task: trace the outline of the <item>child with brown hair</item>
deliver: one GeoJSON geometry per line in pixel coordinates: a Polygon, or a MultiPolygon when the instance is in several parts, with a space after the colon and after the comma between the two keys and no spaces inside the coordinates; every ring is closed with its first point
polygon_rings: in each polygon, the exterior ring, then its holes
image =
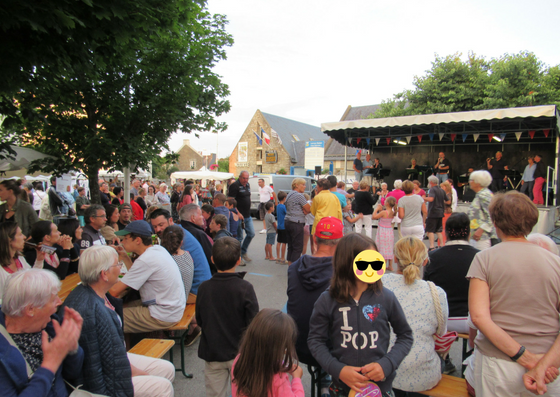
{"type": "Polygon", "coordinates": [[[351,233],[342,238],[338,244],[333,257],[333,275],[330,288],[321,295],[315,304],[311,318],[308,342],[309,349],[322,368],[332,376],[334,381],[330,388],[331,396],[347,396],[351,389],[359,393],[371,381],[376,382],[384,397],[391,396],[392,382],[396,375],[396,369],[409,352],[413,342],[412,332],[401,307],[393,292],[383,287],[381,278],[372,277],[374,273],[382,277],[383,268],[378,268],[376,262],[366,263],[366,268],[354,268],[355,258],[365,250],[376,250],[376,245],[372,239],[357,233],[351,233]],[[389,352],[390,334],[391,328],[396,335],[395,344],[389,352]]]}
{"type": "Polygon", "coordinates": [[[262,309],[253,320],[241,342],[239,353],[235,360],[232,372],[233,374],[232,397],[304,397],[305,395],[301,379],[303,375],[303,370],[298,364],[295,346],[297,335],[297,328],[295,322],[289,315],[274,309],[262,309]],[[290,383],[289,375],[293,376],[290,383]]]}

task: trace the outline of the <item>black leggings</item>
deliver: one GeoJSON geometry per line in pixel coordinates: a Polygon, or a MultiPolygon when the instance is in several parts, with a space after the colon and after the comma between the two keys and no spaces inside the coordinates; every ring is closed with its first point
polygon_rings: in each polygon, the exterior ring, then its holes
{"type": "Polygon", "coordinates": [[[305,224],[285,220],[285,228],[288,239],[288,250],[286,259],[290,262],[294,262],[299,259],[302,253],[303,249],[304,228],[305,224]]]}

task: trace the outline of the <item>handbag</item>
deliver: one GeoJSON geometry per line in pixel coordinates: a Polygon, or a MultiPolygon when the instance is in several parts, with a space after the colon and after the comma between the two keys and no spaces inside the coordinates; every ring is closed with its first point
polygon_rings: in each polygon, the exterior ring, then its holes
{"type": "Polygon", "coordinates": [[[444,360],[449,353],[452,344],[457,338],[459,334],[455,331],[445,332],[446,328],[446,322],[445,324],[440,299],[435,285],[432,281],[427,281],[431,293],[435,308],[438,325],[437,331],[433,336],[435,344],[435,350],[444,360]]]}
{"type": "MultiPolygon", "coordinates": [[[[74,390],[70,393],[69,397],[106,397],[108,396],[93,393],[80,389],[81,385],[75,387],[65,380],[63,381],[74,390]]],[[[21,353],[18,346],[13,340],[11,336],[6,329],[1,323],[0,325],[0,333],[5,337],[7,341],[21,353]]],[[[24,357],[26,365],[27,374],[29,379],[31,379],[33,372],[27,361],[24,357]]]]}

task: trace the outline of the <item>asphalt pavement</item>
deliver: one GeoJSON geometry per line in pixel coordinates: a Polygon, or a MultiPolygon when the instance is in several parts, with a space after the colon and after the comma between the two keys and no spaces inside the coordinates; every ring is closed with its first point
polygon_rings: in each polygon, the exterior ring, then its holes
{"type": "MultiPolygon", "coordinates": [[[[287,301],[286,291],[287,287],[287,272],[288,266],[265,260],[265,254],[264,250],[266,234],[259,234],[263,222],[254,220],[256,235],[249,248],[248,255],[253,260],[237,270],[247,272],[245,279],[253,284],[258,300],[260,309],[267,308],[282,309],[287,301]]],[[[191,346],[185,349],[185,359],[187,372],[194,374],[192,379],[185,378],[181,372],[177,372],[175,380],[173,384],[175,389],[175,396],[196,397],[205,397],[204,362],[197,355],[199,339],[191,346]]],[[[461,364],[461,342],[457,342],[452,345],[451,354],[452,361],[459,369],[461,364]]],[[[306,367],[304,366],[304,375],[302,379],[306,397],[311,395],[311,379],[306,367]]],[[[180,346],[174,345],[174,357],[176,364],[180,366],[180,346]]],[[[276,257],[276,249],[274,245],[273,253],[276,257]]],[[[306,252],[310,254],[309,243],[306,252]]],[[[458,376],[460,372],[456,371],[453,375],[458,376]]],[[[375,227],[372,235],[375,240],[375,227]]],[[[395,240],[398,234],[395,230],[395,240]]]]}

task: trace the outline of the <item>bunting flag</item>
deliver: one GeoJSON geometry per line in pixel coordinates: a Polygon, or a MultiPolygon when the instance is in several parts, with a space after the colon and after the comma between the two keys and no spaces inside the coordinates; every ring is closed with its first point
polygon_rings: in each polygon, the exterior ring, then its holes
{"type": "Polygon", "coordinates": [[[423,135],[418,135],[417,137],[419,142],[423,141],[422,140],[423,135]]]}
{"type": "Polygon", "coordinates": [[[489,142],[491,142],[494,136],[495,135],[491,133],[489,134],[488,135],[489,142]]]}
{"type": "Polygon", "coordinates": [[[359,149],[357,150],[356,151],[356,155],[359,153],[361,153],[361,150],[359,149]]]}
{"type": "Polygon", "coordinates": [[[367,145],[369,146],[370,145],[370,141],[371,139],[370,138],[366,138],[367,145]]]}
{"type": "Polygon", "coordinates": [[[551,129],[546,129],[544,130],[543,131],[543,132],[546,138],[548,137],[550,130],[551,129]]]}
{"type": "Polygon", "coordinates": [[[258,132],[253,131],[255,135],[257,138],[257,140],[260,146],[262,146],[262,141],[261,137],[256,133],[258,132]]]}
{"type": "Polygon", "coordinates": [[[522,134],[522,132],[515,132],[515,135],[517,139],[517,141],[519,141],[522,134]]]}
{"type": "Polygon", "coordinates": [[[270,140],[271,140],[269,135],[265,132],[263,128],[261,127],[262,136],[266,143],[270,146],[270,140]]]}
{"type": "Polygon", "coordinates": [[[439,133],[438,136],[439,134],[440,141],[442,141],[445,134],[443,133],[439,133]]]}
{"type": "Polygon", "coordinates": [[[359,144],[362,138],[357,138],[357,144],[359,144]]]}
{"type": "Polygon", "coordinates": [[[272,129],[271,130],[271,134],[273,138],[277,139],[278,143],[282,145],[282,142],[280,137],[276,131],[272,129]]]}
{"type": "Polygon", "coordinates": [[[457,134],[452,134],[450,135],[451,137],[452,142],[454,142],[455,139],[457,134]]]}
{"type": "Polygon", "coordinates": [[[408,144],[410,144],[411,139],[412,137],[411,136],[407,136],[406,139],[408,144]]]}
{"type": "Polygon", "coordinates": [[[462,134],[462,138],[463,142],[465,142],[468,136],[468,134],[462,134]]]}
{"type": "Polygon", "coordinates": [[[380,139],[381,138],[375,138],[376,145],[379,145],[380,139]]]}
{"type": "Polygon", "coordinates": [[[502,133],[501,135],[500,133],[500,137],[503,143],[503,141],[504,141],[506,137],[506,133],[502,133]]]}
{"type": "Polygon", "coordinates": [[[429,133],[430,140],[433,141],[434,135],[436,134],[432,133],[430,135],[429,133]]]}
{"type": "Polygon", "coordinates": [[[535,130],[531,130],[533,131],[529,131],[528,133],[531,139],[533,139],[533,138],[535,134],[535,130]]]}
{"type": "Polygon", "coordinates": [[[352,138],[349,137],[348,139],[348,143],[350,146],[352,142],[352,138]]]}
{"type": "Polygon", "coordinates": [[[477,142],[478,137],[479,139],[479,134],[473,134],[474,143],[475,142],[477,142]]]}
{"type": "Polygon", "coordinates": [[[386,138],[387,144],[390,145],[391,138],[386,138]]]}

